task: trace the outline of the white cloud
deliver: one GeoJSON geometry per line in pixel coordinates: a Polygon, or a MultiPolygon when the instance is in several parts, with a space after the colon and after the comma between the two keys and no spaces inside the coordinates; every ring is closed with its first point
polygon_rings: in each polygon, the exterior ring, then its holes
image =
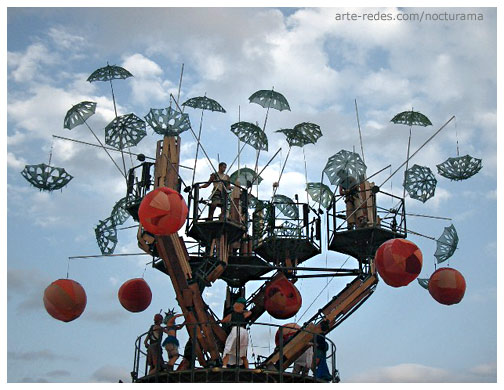
{"type": "Polygon", "coordinates": [[[101,367],[94,372],[90,378],[92,382],[106,382],[117,383],[120,379],[124,382],[130,382],[131,380],[130,371],[123,367],[114,366],[110,365],[105,366],[101,367]]]}
{"type": "Polygon", "coordinates": [[[394,366],[380,367],[358,375],[349,379],[350,382],[375,382],[398,383],[421,383],[448,382],[457,381],[450,372],[443,369],[426,366],[419,364],[405,363],[394,366]]]}
{"type": "Polygon", "coordinates": [[[8,67],[12,69],[10,75],[16,82],[27,82],[40,77],[39,71],[45,66],[50,65],[54,65],[58,63],[58,58],[56,54],[48,50],[46,46],[40,43],[34,43],[28,47],[24,53],[8,52],[7,60],[8,62],[8,67]]]}
{"type": "Polygon", "coordinates": [[[48,34],[55,44],[68,53],[68,51],[77,51],[81,49],[86,46],[86,40],[84,37],[70,33],[64,27],[59,26],[55,27],[50,27],[48,34]]]}

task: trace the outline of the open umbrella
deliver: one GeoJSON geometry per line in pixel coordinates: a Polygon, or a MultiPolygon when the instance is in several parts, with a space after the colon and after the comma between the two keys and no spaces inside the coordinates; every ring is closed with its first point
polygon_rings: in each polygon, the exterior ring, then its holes
{"type": "MultiPolygon", "coordinates": [[[[304,122],[299,124],[295,125],[293,129],[282,129],[275,131],[285,134],[289,149],[285,160],[280,173],[279,178],[277,182],[280,183],[281,178],[289,156],[292,146],[297,146],[302,148],[308,144],[315,144],[322,135],[322,133],[319,126],[313,123],[304,122]]],[[[305,165],[305,178],[307,182],[306,161],[303,148],[303,153],[305,165]]],[[[274,193],[276,193],[276,189],[279,187],[275,187],[274,193]]]]}
{"type": "Polygon", "coordinates": [[[471,157],[470,155],[466,155],[461,157],[455,157],[449,158],[444,162],[440,164],[436,165],[438,172],[441,176],[445,177],[451,180],[458,181],[465,180],[471,177],[480,171],[482,167],[482,160],[477,158],[471,157]]]}
{"type": "Polygon", "coordinates": [[[109,65],[107,61],[107,66],[100,68],[96,70],[88,77],[87,81],[91,82],[98,81],[109,81],[112,93],[115,115],[117,118],[117,112],[114,91],[113,92],[112,79],[125,79],[133,76],[130,72],[123,68],[115,65],[109,65]]]}
{"type": "Polygon", "coordinates": [[[68,110],[64,119],[64,127],[70,130],[79,125],[84,123],[90,117],[95,114],[96,107],[97,103],[88,101],[84,101],[75,105],[69,110],[68,110]]]}
{"type": "Polygon", "coordinates": [[[330,188],[326,185],[322,183],[316,183],[310,182],[312,183],[307,183],[306,188],[307,193],[308,193],[312,200],[318,203],[327,209],[329,207],[333,198],[333,194],[330,188]]]}
{"type": "MultiPolygon", "coordinates": [[[[410,154],[410,148],[412,132],[412,126],[420,126],[425,127],[433,124],[431,122],[423,113],[412,111],[405,111],[398,114],[393,117],[390,121],[396,124],[401,124],[409,126],[409,133],[407,153],[407,158],[406,163],[405,172],[408,170],[410,154]]],[[[405,198],[405,194],[406,188],[403,191],[403,198],[405,198]]]]}
{"type": "Polygon", "coordinates": [[[458,235],[455,228],[453,224],[448,227],[445,227],[442,234],[437,240],[437,247],[436,251],[434,255],[437,260],[437,264],[445,261],[453,255],[457,247],[459,240],[458,235]]]}
{"type": "Polygon", "coordinates": [[[231,125],[231,131],[243,142],[251,146],[258,151],[263,150],[268,151],[268,140],[266,134],[258,126],[253,124],[249,122],[241,121],[231,125]]]}
{"type": "Polygon", "coordinates": [[[151,108],[148,114],[144,118],[151,128],[158,134],[165,136],[177,136],[183,132],[188,130],[191,126],[188,114],[182,113],[170,107],[162,109],[151,108]]]}
{"type": "Polygon", "coordinates": [[[287,217],[291,219],[298,219],[299,215],[299,211],[297,206],[292,199],[284,195],[277,194],[273,196],[272,202],[278,210],[287,217]]]}
{"type": "Polygon", "coordinates": [[[146,136],[146,131],[145,129],[146,125],[144,121],[134,114],[132,113],[117,117],[105,127],[105,143],[120,150],[129,147],[137,145],[140,141],[140,140],[146,136]]]}
{"type": "Polygon", "coordinates": [[[132,197],[127,195],[116,202],[112,210],[110,217],[112,221],[112,224],[116,226],[121,225],[131,216],[126,209],[126,205],[132,200],[132,197]]]}
{"type": "Polygon", "coordinates": [[[356,153],[345,150],[342,150],[329,158],[323,171],[327,176],[332,184],[336,186],[339,185],[346,189],[350,188],[355,185],[360,183],[365,177],[367,168],[360,156],[356,153]]]}
{"type": "Polygon", "coordinates": [[[115,248],[117,243],[117,234],[116,227],[111,217],[104,220],[100,220],[95,230],[95,234],[98,245],[103,255],[109,254],[113,254],[115,248]]]}
{"type": "Polygon", "coordinates": [[[421,200],[424,204],[429,199],[434,196],[437,182],[437,181],[429,167],[420,166],[416,164],[405,172],[404,188],[412,199],[421,200]]]}
{"type": "Polygon", "coordinates": [[[286,110],[290,111],[290,107],[287,99],[280,93],[273,90],[259,90],[252,94],[249,98],[249,102],[258,104],[267,109],[272,108],[281,111],[286,110]]]}
{"type": "Polygon", "coordinates": [[[63,188],[66,185],[73,179],[73,176],[67,173],[65,169],[48,165],[43,163],[36,165],[26,165],[21,174],[27,181],[37,188],[44,191],[51,191],[63,188]]]}
{"type": "Polygon", "coordinates": [[[241,168],[237,170],[230,175],[230,182],[235,183],[237,179],[238,179],[242,187],[248,187],[255,184],[260,184],[263,180],[261,176],[258,176],[252,169],[244,167],[246,168],[241,168]]]}
{"type": "Polygon", "coordinates": [[[203,118],[204,112],[205,110],[224,113],[226,112],[224,108],[215,100],[209,98],[205,96],[201,97],[197,97],[191,98],[182,104],[182,106],[195,108],[196,109],[202,109],[201,114],[199,130],[197,140],[197,145],[196,154],[193,171],[192,184],[194,184],[195,175],[196,171],[197,164],[201,137],[203,118]]]}

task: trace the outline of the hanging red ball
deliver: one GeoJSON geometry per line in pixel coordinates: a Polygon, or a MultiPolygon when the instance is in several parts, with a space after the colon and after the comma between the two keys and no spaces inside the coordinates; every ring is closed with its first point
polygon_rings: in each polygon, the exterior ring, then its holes
{"type": "Polygon", "coordinates": [[[270,283],[265,287],[264,306],[268,313],[275,318],[280,319],[286,319],[295,315],[300,309],[302,302],[302,298],[297,288],[283,275],[270,283]]]}
{"type": "Polygon", "coordinates": [[[118,297],[121,304],[125,309],[131,312],[140,312],[145,310],[150,305],[152,298],[152,293],[150,288],[143,278],[135,278],[127,281],[121,286],[118,292],[118,297]]]}
{"type": "Polygon", "coordinates": [[[79,317],[83,312],[86,306],[87,300],[86,294],[84,289],[78,282],[68,279],[59,279],[50,284],[45,290],[44,293],[43,300],[46,311],[54,318],[64,322],[69,322],[79,317]]]}
{"type": "Polygon", "coordinates": [[[379,274],[385,283],[393,287],[398,287],[405,286],[417,278],[421,271],[422,267],[422,252],[413,242],[403,239],[396,238],[386,241],[377,250],[375,256],[375,264],[379,274]]]}
{"type": "Polygon", "coordinates": [[[434,299],[438,302],[445,305],[451,305],[459,303],[462,299],[465,293],[466,287],[466,283],[462,274],[453,268],[445,267],[437,270],[432,274],[429,280],[428,287],[429,292],[434,299]]]}
{"type": "Polygon", "coordinates": [[[289,324],[282,325],[282,328],[278,328],[277,332],[275,334],[275,345],[279,346],[280,335],[280,333],[282,330],[283,340],[284,345],[289,339],[291,337],[301,328],[298,324],[294,323],[287,323],[289,324]]]}
{"type": "Polygon", "coordinates": [[[182,196],[176,191],[167,187],[159,187],[146,195],[140,204],[138,212],[140,222],[148,232],[158,235],[169,235],[177,232],[184,224],[186,220],[188,212],[187,206],[182,196]]]}

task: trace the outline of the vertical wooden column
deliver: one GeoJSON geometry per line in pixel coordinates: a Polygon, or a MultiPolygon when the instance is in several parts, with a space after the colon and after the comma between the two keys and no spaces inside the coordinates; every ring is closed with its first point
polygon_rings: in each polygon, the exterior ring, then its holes
{"type": "Polygon", "coordinates": [[[178,188],[178,177],[180,153],[180,137],[172,137],[165,136],[163,140],[159,141],[158,140],[156,153],[155,174],[154,172],[155,177],[154,188],[165,186],[177,190],[178,188]]]}

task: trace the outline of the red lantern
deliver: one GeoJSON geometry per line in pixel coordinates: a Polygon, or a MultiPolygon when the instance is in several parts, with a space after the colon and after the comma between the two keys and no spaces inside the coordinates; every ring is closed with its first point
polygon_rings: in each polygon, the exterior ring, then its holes
{"type": "Polygon", "coordinates": [[[462,274],[458,271],[452,268],[445,267],[437,270],[430,276],[428,287],[429,292],[434,299],[438,302],[445,305],[450,305],[459,303],[462,299],[465,293],[466,287],[466,283],[462,274]]]}
{"type": "MultiPolygon", "coordinates": [[[[283,325],[282,331],[284,345],[288,340],[291,337],[297,332],[297,330],[301,328],[298,324],[294,323],[290,323],[283,325]]],[[[281,327],[280,329],[279,327],[275,335],[275,343],[278,347],[279,344],[279,340],[281,327]]]]}
{"type": "Polygon", "coordinates": [[[68,279],[59,279],[50,284],[45,290],[44,293],[43,300],[45,308],[52,317],[63,322],[69,322],[79,317],[83,312],[86,306],[87,300],[86,294],[84,289],[78,282],[68,279]]]}
{"type": "Polygon", "coordinates": [[[419,248],[413,243],[407,240],[398,238],[389,240],[383,243],[378,249],[375,255],[375,264],[378,272],[386,284],[395,287],[407,286],[411,281],[415,280],[420,273],[422,266],[422,254],[419,248]]]}
{"type": "Polygon", "coordinates": [[[131,312],[140,312],[145,310],[150,304],[152,299],[152,295],[151,290],[149,286],[143,278],[135,278],[127,281],[121,286],[118,292],[118,297],[121,304],[125,309],[131,312]]]}
{"type": "Polygon", "coordinates": [[[167,187],[159,187],[145,196],[140,205],[138,213],[140,221],[144,228],[149,232],[158,235],[169,235],[177,232],[184,225],[188,212],[188,208],[183,198],[178,192],[167,187]]]}
{"type": "Polygon", "coordinates": [[[281,277],[269,283],[265,290],[264,305],[267,312],[276,319],[286,319],[295,315],[300,309],[302,302],[301,296],[297,288],[283,275],[281,277]]]}

